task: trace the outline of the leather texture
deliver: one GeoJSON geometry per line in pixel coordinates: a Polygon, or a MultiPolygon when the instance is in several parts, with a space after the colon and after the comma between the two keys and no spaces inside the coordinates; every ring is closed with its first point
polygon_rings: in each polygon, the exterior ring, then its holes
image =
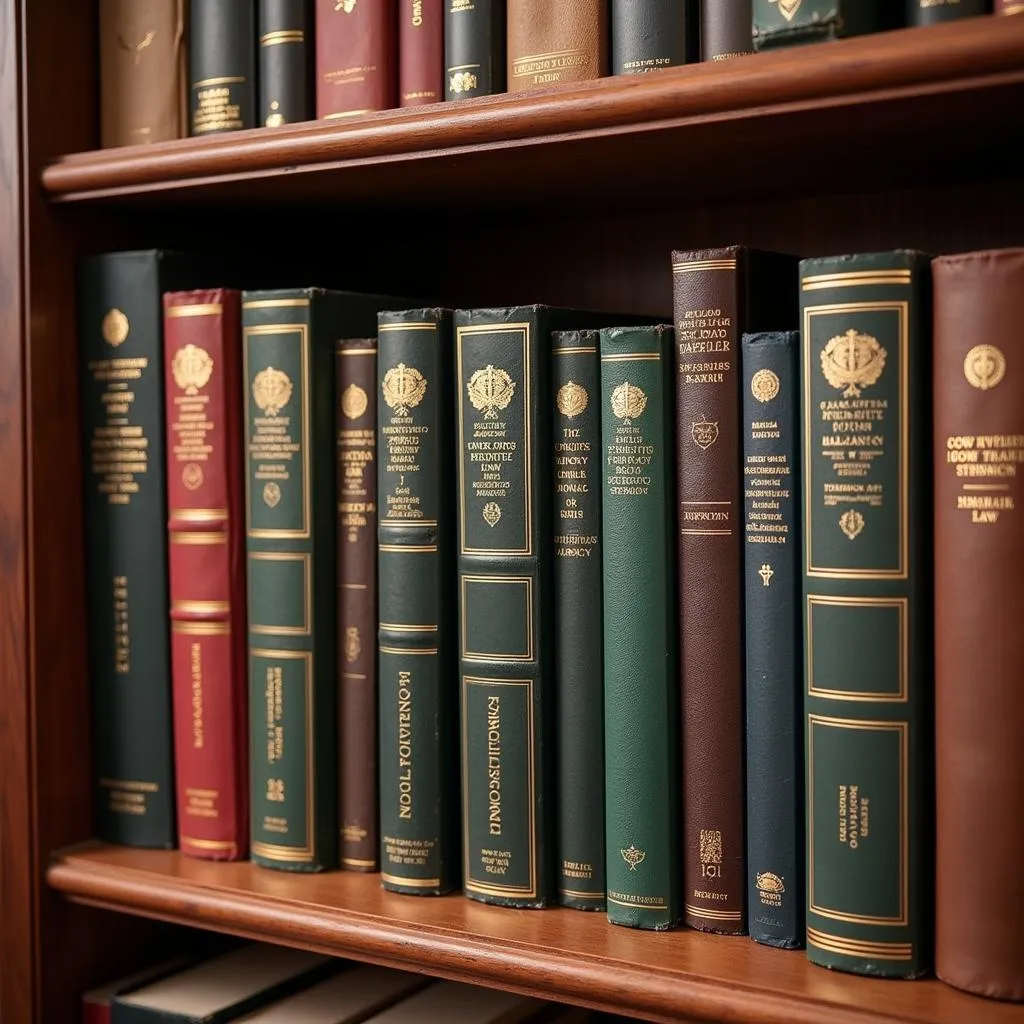
{"type": "Polygon", "coordinates": [[[752,29],[752,0],[700,0],[701,61],[715,61],[727,59],[753,52],[752,29]]]}
{"type": "Polygon", "coordinates": [[[403,107],[435,103],[444,100],[444,36],[445,0],[399,0],[399,105],[403,107]]]}
{"type": "Polygon", "coordinates": [[[189,31],[190,135],[197,136],[256,127],[257,90],[256,77],[256,12],[253,0],[205,0],[189,5],[189,31]]]}
{"type": "Polygon", "coordinates": [[[607,74],[609,44],[607,0],[508,0],[508,92],[515,92],[545,88],[553,85],[599,78],[607,74]]]}
{"type": "Polygon", "coordinates": [[[1024,696],[1020,684],[1024,637],[1019,622],[1019,582],[1024,566],[1024,535],[1018,518],[1023,504],[1020,467],[1024,457],[1024,364],[1019,326],[1024,279],[1024,248],[942,256],[932,263],[934,290],[934,390],[936,718],[936,974],[950,985],[987,997],[1024,1002],[1024,832],[1010,809],[1018,806],[1024,781],[1024,696]]]}
{"type": "Polygon", "coordinates": [[[803,549],[808,870],[807,943],[810,961],[835,969],[886,977],[916,977],[930,968],[931,838],[932,533],[930,460],[928,454],[931,307],[929,258],[920,253],[897,251],[802,260],[800,264],[804,430],[803,459],[806,532],[803,549]]]}
{"type": "Polygon", "coordinates": [[[170,609],[173,710],[179,848],[188,856],[217,860],[245,859],[248,850],[249,806],[245,555],[240,291],[215,289],[164,294],[164,384],[166,415],[170,609]]]}
{"type": "Polygon", "coordinates": [[[259,0],[259,99],[257,124],[272,127],[311,120],[314,115],[311,68],[313,51],[312,22],[310,0],[259,0]]]}
{"type": "Polygon", "coordinates": [[[159,142],[181,137],[184,133],[186,58],[184,0],[99,0],[100,113],[101,146],[110,147],[159,142]]]}
{"type": "Polygon", "coordinates": [[[677,644],[673,503],[672,328],[664,326],[602,329],[600,340],[604,600],[606,853],[609,920],[614,924],[660,930],[672,927],[679,919],[679,802],[677,644]]]}
{"type": "Polygon", "coordinates": [[[787,331],[744,334],[741,347],[744,497],[744,549],[746,716],[746,790],[749,933],[754,940],[787,949],[804,946],[804,825],[801,573],[801,527],[799,439],[800,417],[799,332],[787,331]]]}
{"type": "Polygon", "coordinates": [[[747,931],[744,736],[744,621],[741,445],[740,342],[743,332],[791,326],[796,322],[796,258],[790,256],[735,247],[672,253],[675,311],[677,442],[681,681],[683,696],[683,807],[684,907],[687,925],[704,930],[735,934],[747,931]]]}
{"type": "Polygon", "coordinates": [[[689,5],[681,0],[611,0],[610,16],[611,74],[640,74],[660,68],[685,64],[688,60],[688,37],[691,22],[695,20],[689,5]]]}
{"type": "MultiPolygon", "coordinates": [[[[752,0],[754,49],[759,51],[771,47],[824,41],[870,33],[897,26],[902,22],[903,14],[899,4],[887,4],[879,0],[800,0],[796,3],[777,0],[752,0]]],[[[712,3],[716,0],[704,0],[705,4],[712,3]]]]}
{"type": "Polygon", "coordinates": [[[316,115],[318,119],[350,116],[370,111],[392,108],[397,105],[397,62],[398,50],[395,0],[361,0],[357,3],[340,3],[336,0],[315,0],[316,76],[316,115]]]}
{"type": "Polygon", "coordinates": [[[447,100],[457,100],[506,92],[506,54],[507,50],[506,27],[506,0],[445,0],[445,26],[444,30],[445,64],[445,96],[447,100]]]}

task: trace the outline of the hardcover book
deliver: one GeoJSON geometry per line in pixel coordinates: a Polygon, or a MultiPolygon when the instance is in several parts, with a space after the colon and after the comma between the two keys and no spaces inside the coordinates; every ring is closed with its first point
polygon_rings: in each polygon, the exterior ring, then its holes
{"type": "Polygon", "coordinates": [[[445,0],[444,46],[445,50],[445,98],[450,101],[506,92],[506,0],[445,0]]]}
{"type": "Polygon", "coordinates": [[[444,29],[446,0],[399,0],[399,105],[403,107],[434,103],[444,100],[444,29]]]}
{"type": "Polygon", "coordinates": [[[257,88],[256,81],[256,12],[253,0],[203,0],[189,6],[190,133],[194,136],[256,127],[257,88]]]}
{"type": "Polygon", "coordinates": [[[691,6],[686,0],[611,0],[610,16],[611,74],[641,74],[661,68],[685,64],[688,59],[688,43],[696,18],[691,6]]]}
{"type": "Polygon", "coordinates": [[[311,120],[313,116],[311,61],[313,43],[311,36],[312,23],[310,0],[259,0],[259,95],[258,124],[271,127],[311,120]]]}
{"type": "Polygon", "coordinates": [[[752,0],[753,26],[753,47],[758,51],[773,47],[827,41],[880,31],[892,27],[895,20],[893,8],[879,0],[752,0]]]}
{"type": "Polygon", "coordinates": [[[557,84],[595,79],[607,74],[609,41],[608,32],[608,10],[605,0],[508,0],[508,92],[515,92],[542,88],[557,84]]]}
{"type": "MultiPolygon", "coordinates": [[[[700,0],[701,61],[719,61],[751,53],[754,49],[752,27],[752,0],[700,0]]],[[[802,0],[777,0],[795,9],[802,0]]],[[[759,0],[772,5],[776,0],[759,0]]]]}

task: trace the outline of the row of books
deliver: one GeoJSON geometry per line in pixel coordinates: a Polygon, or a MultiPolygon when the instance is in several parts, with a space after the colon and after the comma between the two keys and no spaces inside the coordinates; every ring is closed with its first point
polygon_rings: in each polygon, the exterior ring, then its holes
{"type": "MultiPolygon", "coordinates": [[[[617,74],[639,74],[700,60],[722,60],[758,50],[992,13],[992,0],[907,0],[905,13],[899,5],[853,0],[558,0],[446,0],[118,0],[100,0],[101,142],[106,147],[323,119],[345,118],[373,111],[540,88],[617,74]]],[[[1022,9],[1015,0],[994,0],[998,14],[1022,9]]]]}

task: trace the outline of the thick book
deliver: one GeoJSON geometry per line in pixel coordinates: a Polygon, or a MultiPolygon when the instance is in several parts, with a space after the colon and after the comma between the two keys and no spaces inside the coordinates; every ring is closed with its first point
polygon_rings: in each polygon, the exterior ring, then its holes
{"type": "Polygon", "coordinates": [[[744,578],[740,343],[743,333],[793,327],[797,319],[797,259],[789,255],[733,247],[672,253],[675,313],[677,506],[679,594],[679,651],[682,689],[683,803],[683,881],[686,924],[702,930],[738,934],[747,931],[747,899],[745,816],[744,578]]]}
{"type": "Polygon", "coordinates": [[[136,972],[112,980],[104,984],[93,987],[82,994],[80,1024],[112,1024],[112,1004],[116,996],[131,992],[163,977],[180,972],[191,965],[191,959],[185,956],[181,956],[155,964],[136,972]]]}
{"type": "Polygon", "coordinates": [[[445,96],[446,100],[458,100],[506,92],[506,0],[445,0],[444,44],[445,96]]]}
{"type": "Polygon", "coordinates": [[[101,147],[110,147],[159,142],[178,138],[185,134],[186,76],[185,0],[99,0],[100,123],[101,147]]]}
{"type": "Polygon", "coordinates": [[[786,949],[804,946],[804,783],[802,662],[800,464],[800,337],[797,331],[745,333],[741,348],[743,453],[746,722],[746,814],[749,935],[756,941],[786,949]]]}
{"type": "Polygon", "coordinates": [[[673,512],[674,474],[672,327],[607,328],[600,335],[603,597],[606,843],[608,919],[614,924],[660,930],[672,927],[679,919],[679,805],[677,641],[673,512]]]}
{"type": "Polygon", "coordinates": [[[444,100],[444,29],[446,0],[399,0],[399,23],[398,34],[399,56],[399,105],[403,107],[434,103],[444,100]]]}
{"type": "Polygon", "coordinates": [[[341,338],[335,342],[337,490],[337,552],[338,778],[340,862],[343,868],[362,871],[379,870],[377,623],[377,466],[376,462],[377,368],[376,321],[372,338],[341,338]]]}
{"type": "Polygon", "coordinates": [[[612,74],[641,74],[661,68],[686,64],[688,59],[688,41],[696,19],[690,5],[682,0],[612,0],[610,10],[610,58],[612,74]]]}
{"type": "Polygon", "coordinates": [[[801,260],[800,268],[803,398],[803,594],[806,736],[807,948],[811,962],[839,970],[888,977],[916,977],[930,966],[931,851],[932,515],[929,428],[931,305],[929,260],[918,252],[894,251],[801,260]]]}
{"type": "Polygon", "coordinates": [[[164,380],[166,408],[170,618],[178,845],[185,855],[218,860],[241,860],[247,855],[249,826],[248,719],[243,455],[242,415],[241,293],[235,289],[164,293],[164,380]]]}
{"type": "MultiPolygon", "coordinates": [[[[700,0],[700,44],[702,61],[719,61],[751,53],[754,49],[752,26],[752,0],[700,0]]],[[[801,0],[777,0],[781,3],[799,6],[801,0]]],[[[759,0],[771,5],[776,0],[759,0]]]]}
{"type": "Polygon", "coordinates": [[[378,316],[378,504],[380,832],[381,881],[386,890],[434,896],[455,889],[461,880],[459,842],[457,630],[454,566],[454,505],[455,447],[452,410],[452,313],[445,309],[425,308],[401,311],[382,311],[378,316]]]}
{"type": "Polygon", "coordinates": [[[516,1024],[537,1018],[542,1012],[550,1008],[551,1004],[535,998],[478,986],[450,981],[436,981],[403,1001],[368,1019],[366,1024],[418,1024],[451,1021],[461,1024],[516,1024]]]}
{"type": "Polygon", "coordinates": [[[600,78],[608,73],[609,32],[607,0],[508,0],[507,63],[508,92],[539,89],[553,85],[600,78]]]}
{"type": "Polygon", "coordinates": [[[907,24],[912,25],[925,25],[968,17],[982,16],[992,13],[992,0],[907,0],[907,24]]]}
{"type": "Polygon", "coordinates": [[[553,332],[551,345],[552,371],[551,405],[554,512],[554,674],[557,732],[555,797],[557,801],[557,885],[560,904],[578,909],[601,910],[605,909],[604,791],[595,781],[604,778],[603,670],[602,666],[601,441],[599,334],[596,330],[553,332]]]}
{"type": "Polygon", "coordinates": [[[259,0],[258,22],[259,44],[258,105],[257,124],[272,127],[311,120],[313,115],[312,74],[312,33],[311,0],[259,0]]]}
{"type": "MultiPolygon", "coordinates": [[[[752,0],[753,30],[753,47],[758,51],[774,47],[827,41],[880,31],[892,27],[897,13],[903,15],[896,4],[888,5],[881,0],[752,0]]],[[[706,5],[717,0],[704,0],[706,5]]]]}
{"type": "Polygon", "coordinates": [[[315,0],[315,86],[316,118],[321,119],[343,118],[397,106],[397,2],[388,0],[315,0]]]}
{"type": "Polygon", "coordinates": [[[78,275],[78,326],[83,444],[87,614],[95,795],[94,834],[103,841],[143,847],[172,848],[176,841],[168,576],[163,292],[194,287],[196,271],[190,257],[153,250],[99,254],[82,260],[78,275]]]}
{"type": "Polygon", "coordinates": [[[1020,580],[1024,571],[1024,531],[1018,518],[1024,503],[1024,345],[1019,328],[1024,279],[1024,248],[947,255],[932,262],[934,296],[933,387],[934,415],[936,815],[936,974],[950,985],[984,996],[1024,1002],[1024,833],[1011,809],[1019,805],[1024,775],[1024,695],[1020,683],[1024,652],[1024,632],[1020,627],[1020,580]]]}
{"type": "Polygon", "coordinates": [[[190,90],[189,113],[190,134],[195,136],[256,127],[257,88],[256,77],[256,12],[253,0],[202,0],[191,4],[189,10],[189,74],[190,90]]]}

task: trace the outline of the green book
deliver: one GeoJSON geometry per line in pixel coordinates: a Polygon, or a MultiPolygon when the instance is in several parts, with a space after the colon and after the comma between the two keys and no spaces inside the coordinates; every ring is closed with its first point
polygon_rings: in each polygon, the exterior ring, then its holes
{"type": "Polygon", "coordinates": [[[808,958],[825,967],[878,976],[915,977],[928,969],[930,929],[927,919],[932,898],[929,836],[932,660],[929,358],[931,304],[929,259],[921,253],[899,251],[804,260],[800,264],[803,380],[804,575],[808,958]]]}
{"type": "Polygon", "coordinates": [[[752,0],[752,36],[755,51],[782,46],[820,42],[875,32],[894,27],[903,16],[898,4],[886,4],[880,0],[752,0]]]}
{"type": "Polygon", "coordinates": [[[602,510],[606,845],[608,919],[615,924],[657,930],[671,928],[679,920],[680,870],[679,832],[678,695],[676,639],[673,425],[674,378],[672,370],[673,328],[665,326],[602,329],[600,336],[601,425],[603,479],[602,510]]]}

